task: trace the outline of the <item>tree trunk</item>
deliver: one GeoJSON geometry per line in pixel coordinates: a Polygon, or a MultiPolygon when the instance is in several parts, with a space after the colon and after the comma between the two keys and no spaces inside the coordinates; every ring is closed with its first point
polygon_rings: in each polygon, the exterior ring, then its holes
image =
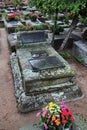
{"type": "Polygon", "coordinates": [[[75,28],[78,22],[78,18],[74,18],[72,22],[71,26],[64,40],[63,41],[63,42],[60,47],[58,51],[59,52],[63,50],[67,44],[68,42],[68,40],[72,32],[75,28]]]}
{"type": "Polygon", "coordinates": [[[58,14],[58,9],[56,9],[55,14],[54,21],[54,25],[53,32],[51,45],[54,46],[54,41],[56,28],[57,24],[58,14]]]}

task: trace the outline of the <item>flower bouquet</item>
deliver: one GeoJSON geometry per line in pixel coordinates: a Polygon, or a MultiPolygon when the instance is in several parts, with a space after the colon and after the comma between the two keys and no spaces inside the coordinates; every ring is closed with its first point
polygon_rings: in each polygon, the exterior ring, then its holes
{"type": "Polygon", "coordinates": [[[31,20],[31,21],[36,22],[36,20],[38,17],[35,13],[31,13],[30,15],[29,13],[29,16],[31,20]]]}
{"type": "Polygon", "coordinates": [[[12,13],[7,15],[6,20],[9,21],[15,21],[13,20],[17,21],[20,20],[20,12],[14,12],[12,13]]]}
{"type": "Polygon", "coordinates": [[[69,109],[64,103],[56,104],[52,102],[50,102],[47,106],[43,108],[41,112],[38,112],[36,116],[38,116],[36,117],[40,116],[40,121],[38,125],[40,126],[44,126],[44,129],[47,130],[72,130],[71,128],[73,123],[75,120],[73,116],[71,111],[69,109]]]}

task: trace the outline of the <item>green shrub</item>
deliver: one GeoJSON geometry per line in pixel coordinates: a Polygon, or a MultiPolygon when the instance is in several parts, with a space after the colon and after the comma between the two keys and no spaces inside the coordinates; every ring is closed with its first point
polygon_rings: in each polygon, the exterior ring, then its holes
{"type": "MultiPolygon", "coordinates": [[[[59,33],[64,31],[64,28],[61,26],[57,25],[56,27],[55,34],[61,34],[59,33]]],[[[50,25],[50,29],[53,33],[54,27],[54,25],[50,25]]]]}
{"type": "Polygon", "coordinates": [[[84,63],[84,59],[83,56],[79,55],[77,58],[77,59],[80,63],[84,63]]]}
{"type": "Polygon", "coordinates": [[[35,31],[36,30],[47,30],[48,29],[48,25],[44,24],[40,24],[42,25],[38,25],[33,27],[35,31]]]}
{"type": "Polygon", "coordinates": [[[66,50],[67,51],[64,51],[60,52],[60,55],[65,59],[67,59],[71,57],[70,52],[66,50]]]}

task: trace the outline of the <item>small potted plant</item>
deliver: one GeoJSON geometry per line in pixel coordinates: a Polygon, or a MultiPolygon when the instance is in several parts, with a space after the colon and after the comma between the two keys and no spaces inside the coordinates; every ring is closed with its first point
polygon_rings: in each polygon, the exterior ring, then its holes
{"type": "Polygon", "coordinates": [[[39,17],[34,13],[30,14],[29,15],[29,16],[32,22],[36,22],[36,19],[39,17]]]}
{"type": "Polygon", "coordinates": [[[71,111],[70,110],[64,103],[56,104],[52,102],[50,102],[47,106],[43,108],[41,112],[38,112],[36,116],[38,116],[36,117],[40,116],[40,121],[38,125],[41,127],[42,126],[44,126],[44,129],[47,130],[72,130],[72,125],[75,120],[73,116],[71,111]]]}
{"type": "Polygon", "coordinates": [[[18,12],[14,12],[12,13],[6,16],[9,16],[7,17],[7,21],[19,21],[20,19],[20,13],[18,12]]]}

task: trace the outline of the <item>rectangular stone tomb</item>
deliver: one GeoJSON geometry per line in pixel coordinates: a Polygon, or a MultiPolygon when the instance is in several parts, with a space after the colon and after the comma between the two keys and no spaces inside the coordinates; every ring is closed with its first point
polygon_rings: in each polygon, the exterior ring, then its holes
{"type": "Polygon", "coordinates": [[[36,59],[30,59],[29,62],[31,64],[32,70],[36,72],[39,71],[49,69],[56,68],[60,68],[64,67],[64,64],[55,56],[51,56],[49,57],[50,56],[36,59]]]}
{"type": "Polygon", "coordinates": [[[57,88],[53,86],[62,83],[64,83],[72,79],[74,75],[73,71],[72,71],[60,57],[56,51],[54,51],[54,50],[51,46],[47,45],[35,45],[35,44],[27,48],[21,49],[17,49],[17,55],[19,60],[19,64],[23,80],[25,93],[28,95],[29,94],[33,92],[40,92],[47,91],[47,90],[51,91],[56,89],[57,88]],[[39,57],[35,58],[34,55],[34,54],[39,53],[39,57]],[[41,52],[42,50],[42,54],[48,54],[45,56],[41,56],[41,52]],[[46,87],[46,89],[43,88],[46,87]]]}
{"type": "Polygon", "coordinates": [[[86,67],[87,65],[87,41],[79,40],[80,41],[76,41],[73,43],[72,54],[80,63],[85,65],[86,67]]]}
{"type": "Polygon", "coordinates": [[[10,21],[9,23],[14,27],[16,27],[18,25],[18,21],[10,21]]]}
{"type": "Polygon", "coordinates": [[[19,48],[16,50],[16,54],[18,55],[12,54],[11,57],[11,63],[12,71],[14,79],[15,89],[15,95],[17,100],[17,104],[19,111],[24,112],[26,112],[34,110],[41,108],[47,104],[48,102],[53,101],[57,103],[60,101],[68,101],[81,98],[83,96],[81,91],[79,87],[76,83],[75,80],[75,72],[74,72],[66,61],[50,46],[45,44],[40,44],[42,45],[37,44],[37,45],[34,44],[30,46],[25,48],[19,48]],[[30,62],[34,67],[37,67],[37,69],[41,69],[41,70],[36,72],[32,70],[32,66],[31,68],[30,62]],[[46,66],[43,65],[43,62],[45,62],[46,66]],[[46,61],[49,63],[48,65],[46,62],[46,61]],[[58,64],[58,67],[55,66],[58,64]],[[37,65],[40,64],[41,66],[37,65]],[[34,61],[34,65],[33,63],[34,61]],[[61,64],[62,62],[62,66],[61,64]],[[46,67],[47,65],[47,69],[46,67]]]}
{"type": "Polygon", "coordinates": [[[42,42],[46,41],[47,36],[46,35],[44,32],[45,31],[36,31],[38,32],[33,32],[29,33],[25,32],[27,33],[21,33],[19,37],[20,41],[21,39],[22,44],[34,43],[38,42],[42,42]]]}

